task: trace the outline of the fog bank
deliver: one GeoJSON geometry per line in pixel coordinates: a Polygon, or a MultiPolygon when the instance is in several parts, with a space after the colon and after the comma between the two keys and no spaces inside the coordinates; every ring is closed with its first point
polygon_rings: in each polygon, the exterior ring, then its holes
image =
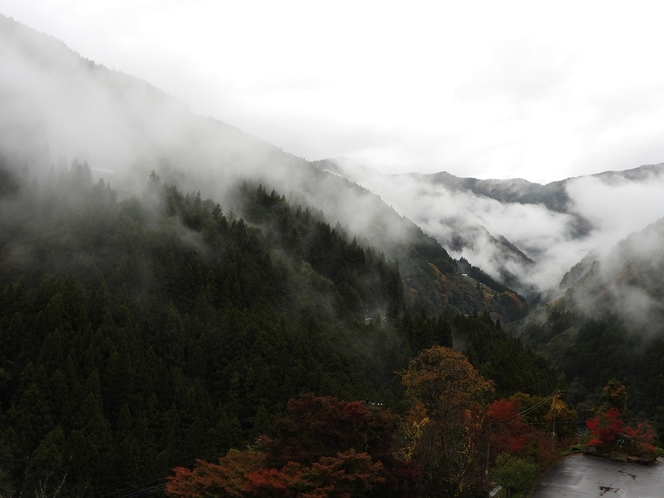
{"type": "Polygon", "coordinates": [[[456,258],[463,257],[495,278],[504,281],[506,274],[514,274],[521,284],[519,290],[533,295],[541,292],[555,295],[564,274],[592,250],[603,256],[620,240],[664,216],[664,165],[646,168],[638,174],[627,172],[575,178],[562,182],[562,186],[551,184],[541,187],[557,193],[557,200],[543,194],[521,203],[504,199],[512,193],[533,185],[521,180],[496,181],[497,189],[482,196],[468,189],[447,186],[436,181],[433,175],[383,175],[344,159],[332,160],[321,166],[353,180],[379,195],[403,215],[409,217],[440,242],[456,258]]]}

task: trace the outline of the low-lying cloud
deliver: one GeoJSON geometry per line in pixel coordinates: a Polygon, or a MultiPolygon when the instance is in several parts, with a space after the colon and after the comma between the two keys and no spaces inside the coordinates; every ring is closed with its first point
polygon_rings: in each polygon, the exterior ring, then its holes
{"type": "Polygon", "coordinates": [[[521,291],[529,293],[556,292],[563,275],[591,251],[604,255],[620,240],[664,216],[664,167],[631,180],[619,174],[577,178],[565,181],[565,189],[569,199],[565,212],[551,210],[543,203],[504,202],[466,190],[454,190],[434,181],[433,177],[426,175],[383,175],[358,167],[347,161],[337,161],[343,175],[347,175],[362,185],[377,193],[403,215],[413,220],[428,233],[437,238],[455,258],[464,257],[497,279],[506,270],[517,276],[522,283],[521,291]],[[502,235],[531,259],[531,263],[497,243],[502,235]],[[579,224],[586,226],[586,230],[579,231],[579,224]],[[455,243],[461,238],[465,244],[455,243]]]}
{"type": "MultiPolygon", "coordinates": [[[[311,169],[310,164],[221,122],[193,115],[184,104],[143,82],[86,61],[60,43],[2,17],[0,53],[4,71],[0,71],[0,100],[3,112],[0,116],[0,147],[6,156],[18,151],[38,150],[32,161],[49,168],[55,158],[87,160],[96,178],[108,178],[128,192],[140,192],[152,168],[158,171],[166,182],[170,177],[184,179],[195,170],[198,181],[182,185],[183,189],[200,189],[203,195],[222,199],[220,194],[237,176],[262,179],[285,194],[296,192],[303,202],[318,206],[346,225],[355,234],[384,233],[383,241],[392,242],[401,235],[392,218],[377,221],[378,200],[368,192],[333,195],[334,181],[320,177],[325,186],[311,185],[311,175],[296,173],[311,169]]],[[[343,175],[372,191],[441,242],[455,258],[463,257],[500,280],[506,272],[519,278],[522,290],[531,294],[555,290],[565,272],[592,250],[607,251],[620,239],[664,215],[664,176],[656,173],[631,181],[614,177],[587,177],[566,181],[567,209],[555,212],[543,203],[505,202],[467,190],[447,188],[426,175],[383,175],[346,163],[343,175]],[[587,221],[586,230],[578,230],[587,221]]],[[[508,186],[517,190],[525,184],[513,180],[508,186]]]]}
{"type": "Polygon", "coordinates": [[[333,226],[338,222],[353,235],[369,238],[375,244],[388,246],[405,240],[404,230],[409,231],[415,228],[386,207],[377,196],[356,185],[319,171],[306,161],[245,133],[230,125],[194,114],[181,102],[144,82],[84,59],[60,42],[0,16],[0,109],[0,162],[19,170],[26,163],[32,176],[45,176],[53,166],[57,174],[76,158],[89,164],[94,182],[101,178],[109,180],[121,196],[140,195],[151,171],[155,170],[165,183],[176,183],[184,192],[200,190],[202,196],[215,199],[226,213],[238,207],[229,192],[238,181],[249,180],[262,183],[269,189],[273,188],[293,201],[323,210],[333,226]]]}

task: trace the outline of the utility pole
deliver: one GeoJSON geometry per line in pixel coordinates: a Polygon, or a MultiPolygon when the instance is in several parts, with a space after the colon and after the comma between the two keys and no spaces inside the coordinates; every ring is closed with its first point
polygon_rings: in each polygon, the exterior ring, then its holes
{"type": "Polygon", "coordinates": [[[554,408],[553,417],[553,423],[552,436],[555,440],[556,434],[555,426],[556,424],[557,404],[557,399],[558,391],[556,391],[553,397],[554,408]]]}
{"type": "Polygon", "coordinates": [[[491,433],[491,423],[489,420],[489,426],[487,442],[487,446],[486,467],[486,474],[488,477],[489,471],[490,449],[491,433]]]}

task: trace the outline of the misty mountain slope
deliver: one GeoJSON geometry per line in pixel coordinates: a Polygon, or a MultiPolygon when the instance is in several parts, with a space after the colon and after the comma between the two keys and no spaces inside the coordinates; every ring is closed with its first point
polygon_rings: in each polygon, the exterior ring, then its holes
{"type": "MultiPolygon", "coordinates": [[[[5,496],[39,496],[37,489],[53,490],[64,481],[64,496],[120,496],[145,487],[144,482],[162,482],[175,465],[192,465],[195,457],[213,459],[233,448],[241,448],[269,429],[272,421],[283,413],[286,401],[302,392],[318,392],[350,399],[379,399],[386,404],[400,395],[393,371],[404,367],[408,345],[395,327],[365,325],[365,308],[402,310],[403,294],[397,266],[335,231],[313,212],[289,206],[283,197],[255,187],[243,193],[247,210],[257,222],[265,212],[289,222],[274,224],[271,235],[223,211],[216,202],[162,183],[156,175],[146,180],[142,196],[121,200],[105,181],[94,182],[88,165],[76,162],[54,177],[13,177],[14,188],[0,197],[0,450],[0,495],[5,496]],[[287,239],[293,229],[301,234],[300,240],[287,239]]],[[[440,322],[427,319],[422,322],[427,329],[440,322]]]]}
{"type": "MultiPolygon", "coordinates": [[[[533,262],[521,250],[500,234],[493,235],[485,226],[487,221],[467,211],[459,212],[453,207],[450,213],[440,212],[427,201],[431,196],[430,188],[425,185],[417,186],[413,192],[410,187],[411,178],[426,175],[384,175],[344,158],[339,159],[316,161],[312,163],[321,170],[329,171],[344,178],[348,178],[377,192],[381,192],[388,202],[400,212],[413,220],[457,258],[463,257],[482,267],[487,267],[494,278],[528,296],[532,297],[537,294],[537,290],[521,281],[512,270],[521,265],[533,262]],[[419,198],[424,200],[421,206],[416,206],[419,198]],[[484,250],[478,255],[479,247],[484,250]]],[[[452,203],[445,206],[452,207],[452,203]]]]}
{"type": "Polygon", "coordinates": [[[592,265],[596,262],[599,257],[599,253],[592,251],[585,256],[585,257],[566,272],[560,282],[559,287],[563,290],[567,290],[579,281],[590,269],[592,265]]]}
{"type": "Polygon", "coordinates": [[[608,172],[541,185],[519,179],[503,180],[481,180],[470,178],[459,178],[444,172],[430,175],[415,174],[383,175],[345,159],[329,159],[314,163],[320,168],[348,178],[375,192],[402,214],[414,220],[428,234],[435,238],[457,259],[462,257],[481,268],[497,280],[507,283],[530,297],[542,293],[552,299],[559,294],[558,285],[566,271],[592,251],[606,252],[619,240],[664,215],[664,207],[660,200],[664,193],[664,164],[644,166],[620,172],[608,172]]]}
{"type": "Polygon", "coordinates": [[[63,170],[74,157],[89,163],[95,180],[102,177],[111,181],[121,196],[138,195],[150,171],[155,170],[164,181],[174,183],[186,191],[199,190],[202,195],[219,201],[224,210],[240,209],[230,193],[237,182],[248,180],[262,183],[268,191],[275,189],[294,201],[322,210],[331,225],[339,224],[348,233],[380,248],[388,259],[399,261],[409,301],[439,312],[447,307],[465,312],[490,310],[500,313],[505,320],[523,314],[523,302],[515,316],[511,310],[514,296],[486,295],[462,277],[454,261],[439,244],[408,219],[398,214],[372,192],[336,175],[321,171],[306,161],[219,121],[194,115],[180,102],[144,82],[84,59],[60,42],[2,17],[0,27],[3,72],[0,78],[0,104],[5,111],[0,118],[0,151],[13,165],[27,163],[32,171],[46,174],[58,157],[57,168],[63,170]]]}
{"type": "MultiPolygon", "coordinates": [[[[517,391],[545,395],[556,385],[557,375],[538,356],[507,335],[485,310],[483,314],[432,316],[407,303],[399,266],[376,249],[327,224],[321,211],[289,202],[285,195],[248,180],[235,185],[228,194],[245,218],[196,192],[184,192],[153,173],[144,180],[140,195],[123,198],[104,180],[94,181],[89,164],[73,161],[70,167],[41,174],[2,158],[0,174],[10,187],[0,191],[0,490],[1,496],[50,497],[62,485],[62,496],[123,496],[164,481],[175,466],[192,466],[195,458],[213,461],[233,448],[244,448],[260,434],[270,435],[274,421],[284,415],[287,400],[308,392],[350,400],[375,400],[392,409],[403,404],[403,389],[396,374],[417,351],[461,339],[471,361],[507,396],[517,391]]],[[[444,249],[423,236],[411,242],[413,274],[435,272],[451,263],[444,249]]],[[[507,308],[524,306],[511,292],[491,292],[466,276],[459,297],[467,306],[475,290],[507,308]]],[[[447,281],[441,273],[435,283],[447,281]]]]}
{"type": "Polygon", "coordinates": [[[530,182],[524,179],[497,180],[493,179],[484,180],[472,178],[460,178],[445,172],[440,172],[435,174],[425,175],[420,174],[414,175],[409,175],[429,183],[445,186],[448,190],[471,192],[476,195],[498,200],[503,203],[542,204],[552,211],[561,212],[567,212],[570,200],[564,187],[564,182],[555,182],[545,185],[530,182]]]}
{"type": "Polygon", "coordinates": [[[566,275],[566,283],[572,285],[559,300],[536,311],[513,330],[565,372],[570,385],[570,397],[585,411],[596,402],[596,388],[615,378],[629,387],[632,415],[652,418],[658,422],[660,431],[664,429],[664,314],[664,217],[618,242],[607,255],[592,254],[566,275]]]}
{"type": "MultiPolygon", "coordinates": [[[[553,182],[545,185],[534,183],[521,178],[502,180],[490,179],[462,178],[443,171],[432,174],[410,173],[405,174],[387,175],[393,177],[398,181],[405,178],[414,179],[419,182],[444,186],[449,191],[470,192],[476,195],[494,199],[503,202],[516,202],[524,204],[544,204],[548,209],[559,212],[567,212],[570,201],[564,186],[566,181],[553,182]]],[[[367,177],[375,175],[382,176],[379,172],[344,158],[335,158],[314,162],[318,167],[352,179],[363,180],[367,177]]]]}
{"type": "Polygon", "coordinates": [[[645,182],[651,180],[652,177],[661,175],[664,171],[664,163],[647,165],[622,171],[608,171],[596,174],[591,176],[602,180],[604,183],[615,184],[623,183],[627,181],[632,182],[645,182]]]}
{"type": "MultiPolygon", "coordinates": [[[[510,211],[508,200],[514,204],[522,185],[535,186],[524,180],[515,181],[505,188],[506,182],[483,181],[472,179],[461,179],[445,173],[433,175],[410,174],[404,175],[383,175],[347,160],[335,160],[315,161],[317,167],[351,179],[378,193],[399,212],[412,219],[457,258],[464,258],[488,272],[493,278],[516,289],[527,296],[534,297],[541,291],[541,286],[529,280],[528,275],[532,270],[533,258],[538,258],[539,252],[521,248],[511,238],[495,227],[492,221],[495,216],[492,211],[510,211]],[[495,193],[508,192],[510,196],[495,193]],[[490,193],[502,200],[491,198],[490,193]]],[[[532,211],[517,213],[522,218],[546,217],[546,207],[536,206],[532,211]]]]}
{"type": "Polygon", "coordinates": [[[618,314],[635,326],[647,328],[651,333],[664,331],[661,319],[664,315],[664,218],[651,224],[642,231],[632,234],[617,244],[608,255],[596,264],[569,290],[565,301],[591,315],[611,311],[618,314]]]}

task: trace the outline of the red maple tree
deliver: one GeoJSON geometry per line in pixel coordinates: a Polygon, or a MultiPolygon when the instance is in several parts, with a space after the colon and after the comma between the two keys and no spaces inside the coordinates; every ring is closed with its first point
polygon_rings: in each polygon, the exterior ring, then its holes
{"type": "Polygon", "coordinates": [[[499,399],[493,402],[488,409],[488,414],[491,425],[491,454],[496,455],[503,453],[517,454],[521,452],[525,445],[529,444],[532,439],[529,426],[524,421],[519,414],[520,410],[520,400],[515,397],[509,399],[505,398],[499,399]]]}
{"type": "Polygon", "coordinates": [[[588,442],[589,446],[607,446],[615,443],[615,434],[624,432],[625,427],[624,423],[620,418],[620,413],[615,407],[611,407],[606,411],[602,411],[596,414],[595,418],[586,420],[586,427],[591,431],[593,438],[588,442]]]}
{"type": "Polygon", "coordinates": [[[396,459],[392,450],[394,436],[398,425],[397,420],[385,410],[368,409],[362,402],[346,402],[330,397],[319,397],[312,394],[307,394],[298,399],[291,399],[288,404],[288,416],[275,424],[275,439],[260,436],[254,449],[240,452],[231,451],[216,464],[198,461],[193,469],[175,468],[173,476],[169,477],[166,492],[168,496],[186,498],[205,496],[234,497],[295,497],[300,498],[329,497],[350,498],[380,487],[380,495],[416,496],[417,470],[416,465],[396,459]]]}
{"type": "MultiPolygon", "coordinates": [[[[555,464],[559,457],[559,450],[556,439],[540,425],[547,417],[534,415],[532,410],[523,409],[524,400],[530,400],[534,407],[543,402],[540,398],[518,393],[509,398],[503,398],[495,401],[488,407],[488,413],[491,424],[491,454],[494,458],[504,452],[536,463],[541,471],[549,468],[555,464]],[[529,412],[533,419],[531,419],[522,412],[529,412]]],[[[547,410],[545,405],[542,410],[547,410]]]]}

